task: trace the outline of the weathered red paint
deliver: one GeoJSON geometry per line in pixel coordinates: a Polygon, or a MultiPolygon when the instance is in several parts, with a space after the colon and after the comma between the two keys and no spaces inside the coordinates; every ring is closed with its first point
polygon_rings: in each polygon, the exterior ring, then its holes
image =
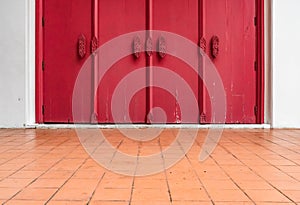
{"type": "MultiPolygon", "coordinates": [[[[183,36],[200,45],[211,58],[222,76],[227,94],[228,110],[226,123],[263,123],[264,114],[264,77],[263,66],[264,62],[263,31],[263,0],[227,0],[221,1],[199,0],[190,0],[186,1],[176,0],[163,1],[157,0],[128,0],[120,2],[104,0],[77,0],[76,4],[69,1],[52,0],[52,1],[37,0],[36,15],[36,55],[36,118],[38,123],[65,123],[72,122],[71,101],[72,89],[79,70],[86,58],[99,46],[117,36],[125,33],[140,30],[161,30],[173,32],[183,36]],[[81,33],[86,37],[86,54],[82,59],[78,56],[77,43],[81,33]],[[258,106],[257,116],[254,113],[254,105],[258,106]],[[42,27],[42,16],[44,16],[46,26],[42,27]],[[43,59],[45,63],[45,70],[41,71],[43,59]],[[257,19],[257,26],[253,25],[255,15],[257,19]],[[253,70],[255,60],[257,64],[257,71],[253,70]],[[45,114],[42,113],[42,105],[45,105],[45,114]]],[[[91,99],[85,99],[85,108],[82,112],[82,123],[115,123],[110,110],[110,104],[113,91],[119,81],[131,71],[144,66],[159,66],[168,68],[183,77],[189,84],[199,102],[200,114],[199,119],[190,119],[184,122],[180,118],[180,109],[173,95],[177,94],[175,84],[173,94],[157,88],[146,88],[136,94],[130,105],[131,120],[135,123],[143,123],[148,122],[147,113],[156,106],[160,106],[167,112],[167,123],[210,123],[211,119],[210,110],[210,99],[203,84],[196,74],[189,67],[179,60],[166,54],[165,50],[168,45],[168,39],[161,37],[155,37],[149,32],[146,42],[140,42],[148,47],[159,45],[160,53],[142,52],[133,56],[129,56],[116,63],[105,76],[99,87],[96,82],[98,78],[98,61],[96,53],[91,66],[91,85],[85,91],[91,93],[91,99]],[[98,89],[97,96],[93,99],[92,94],[94,89],[98,89]]],[[[145,75],[145,84],[154,80],[155,74],[150,68],[145,75]]],[[[119,114],[117,123],[127,123],[130,119],[122,119],[123,112],[119,114]]],[[[205,76],[204,70],[200,68],[206,64],[201,58],[199,62],[200,71],[205,76]]],[[[153,117],[152,121],[160,123],[160,119],[153,117]]],[[[129,46],[135,42],[128,42],[129,46]]]]}
{"type": "MultiPolygon", "coordinates": [[[[131,119],[124,119],[125,113],[128,108],[124,108],[123,111],[113,118],[111,110],[111,99],[117,85],[126,75],[133,71],[146,66],[145,52],[141,52],[138,58],[132,55],[122,59],[113,65],[105,75],[98,87],[98,123],[127,123],[131,121],[134,123],[145,123],[146,109],[146,89],[141,90],[138,95],[135,95],[130,106],[129,111],[131,119]]],[[[140,0],[113,1],[103,0],[99,0],[99,46],[100,46],[118,36],[127,33],[141,30],[145,30],[146,20],[146,0],[140,0]]],[[[135,39],[130,39],[125,46],[126,46],[131,50],[135,39]]],[[[119,91],[127,95],[126,86],[119,91]]],[[[146,88],[146,72],[145,75],[142,77],[146,88]]],[[[99,72],[101,72],[100,68],[99,72]]]]}
{"type": "MultiPolygon", "coordinates": [[[[207,53],[215,65],[223,81],[226,94],[227,104],[227,108],[226,123],[257,123],[255,111],[255,106],[257,106],[256,91],[257,93],[257,72],[255,69],[255,62],[257,62],[256,49],[256,26],[254,21],[256,14],[256,4],[255,0],[229,0],[219,1],[203,0],[204,19],[203,28],[203,37],[206,38],[210,46],[207,46],[207,53]]],[[[211,100],[206,91],[203,103],[205,106],[205,110],[203,110],[204,118],[202,123],[210,123],[212,119],[211,112],[211,100]]]]}
{"type": "MultiPolygon", "coordinates": [[[[175,33],[188,39],[195,43],[197,45],[199,40],[198,29],[198,0],[191,0],[187,1],[173,0],[163,1],[157,0],[153,0],[153,30],[161,30],[175,33]]],[[[158,55],[153,55],[153,65],[166,68],[182,77],[186,83],[191,89],[197,100],[198,100],[198,76],[196,72],[181,60],[175,57],[164,53],[167,47],[172,47],[168,42],[168,38],[164,36],[157,36],[152,39],[158,47],[159,51],[158,55]]],[[[183,96],[186,94],[179,92],[180,88],[177,86],[183,86],[181,83],[173,82],[174,86],[172,91],[170,93],[154,87],[152,97],[153,103],[152,107],[161,107],[166,113],[167,119],[167,123],[199,123],[199,119],[189,116],[189,118],[183,120],[181,113],[180,106],[177,101],[179,95],[183,96]]],[[[164,119],[162,119],[154,114],[151,121],[159,123],[164,119]]],[[[154,68],[153,75],[154,79],[159,77],[154,68]]],[[[173,80],[171,77],[169,80],[173,80]]]]}
{"type": "MultiPolygon", "coordinates": [[[[92,36],[91,14],[92,2],[84,0],[76,0],[76,3],[72,1],[50,0],[52,1],[44,1],[44,11],[45,25],[43,30],[44,32],[44,57],[45,67],[43,73],[43,91],[44,95],[43,99],[44,109],[44,122],[55,123],[68,123],[72,122],[72,95],[75,81],[81,67],[89,55],[82,55],[86,53],[90,54],[90,49],[84,47],[90,44],[92,36]],[[82,44],[83,40],[82,36],[85,36],[84,45],[82,44]],[[78,44],[78,39],[81,43],[80,47],[78,44]]],[[[90,121],[92,106],[91,108],[91,99],[85,99],[81,102],[83,108],[80,122],[85,123],[89,123],[90,121]]],[[[85,88],[82,88],[84,93],[90,93],[91,97],[91,84],[85,88]]],[[[91,76],[89,81],[93,82],[91,76]]]]}

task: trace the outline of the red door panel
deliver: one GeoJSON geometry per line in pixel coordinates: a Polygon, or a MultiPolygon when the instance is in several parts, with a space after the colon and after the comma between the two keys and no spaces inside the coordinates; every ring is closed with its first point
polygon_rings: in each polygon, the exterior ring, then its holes
{"type": "MultiPolygon", "coordinates": [[[[256,53],[256,27],[254,23],[255,11],[255,0],[226,0],[218,1],[204,0],[204,9],[205,11],[203,29],[204,33],[204,37],[208,43],[207,48],[207,54],[212,60],[220,74],[225,88],[227,101],[227,108],[226,123],[256,123],[256,118],[254,110],[256,103],[256,73],[255,69],[256,53]],[[213,36],[217,36],[219,39],[219,51],[216,57],[213,57],[211,43],[213,36]]],[[[212,118],[211,113],[210,98],[206,91],[204,98],[203,96],[205,109],[204,111],[205,117],[202,121],[204,123],[210,123],[212,118]]]]}
{"type": "MultiPolygon", "coordinates": [[[[160,30],[175,33],[198,44],[200,35],[206,40],[206,52],[216,67],[223,81],[226,93],[227,105],[226,123],[256,123],[255,107],[257,103],[257,87],[255,65],[257,55],[256,28],[254,21],[256,9],[256,0],[117,0],[74,0],[70,1],[54,0],[44,0],[44,11],[45,25],[43,29],[43,57],[44,61],[43,82],[43,99],[44,109],[43,122],[48,123],[72,123],[72,97],[74,85],[80,69],[90,53],[91,38],[95,36],[98,40],[98,47],[119,36],[131,32],[148,29],[153,30],[160,30]],[[213,38],[218,39],[218,52],[214,52],[211,42],[213,38]]],[[[200,105],[201,114],[200,123],[211,123],[213,118],[211,114],[211,99],[196,72],[185,63],[175,56],[168,55],[162,56],[157,53],[153,52],[151,58],[143,51],[138,58],[133,55],[120,59],[105,73],[100,84],[96,87],[95,83],[99,73],[103,72],[101,68],[101,62],[97,61],[98,68],[93,63],[87,77],[87,82],[80,92],[92,97],[81,100],[78,122],[87,123],[93,122],[104,123],[143,123],[147,122],[158,123],[187,123],[199,123],[200,114],[190,115],[183,119],[181,106],[178,102],[179,97],[186,97],[188,93],[182,92],[182,85],[173,76],[169,77],[155,66],[162,67],[182,78],[200,105]],[[147,72],[138,77],[144,88],[140,90],[129,100],[127,87],[133,86],[135,81],[122,81],[131,73],[149,65],[147,72]],[[124,82],[119,90],[120,102],[116,116],[112,116],[112,96],[116,93],[116,88],[120,82],[124,82]],[[146,88],[150,81],[154,82],[162,78],[167,79],[172,85],[172,89],[167,90],[158,87],[146,88]],[[97,89],[96,99],[92,99],[94,89],[97,89]],[[166,116],[163,115],[157,107],[161,107],[165,112],[166,116]],[[146,116],[150,110],[155,110],[150,115],[146,116]],[[125,114],[129,112],[129,117],[125,114]]],[[[161,35],[152,36],[153,46],[158,46],[160,38],[164,39],[167,50],[171,47],[168,37],[161,35]]],[[[124,45],[131,51],[134,39],[129,39],[124,45]]],[[[140,36],[142,48],[145,46],[145,40],[149,36],[140,36]]],[[[199,64],[199,69],[202,73],[203,64],[199,64]]]]}
{"type": "MultiPolygon", "coordinates": [[[[174,33],[188,39],[197,44],[199,36],[198,33],[198,0],[171,0],[165,1],[157,0],[153,0],[153,30],[160,30],[174,33]]],[[[198,115],[189,115],[188,113],[186,118],[182,119],[180,107],[177,100],[179,96],[185,96],[186,94],[179,91],[183,85],[170,76],[167,80],[172,81],[173,87],[171,93],[158,88],[153,88],[153,95],[149,97],[152,102],[152,108],[157,107],[161,107],[166,113],[167,123],[199,123],[198,115]]],[[[162,58],[156,53],[153,57],[153,65],[166,68],[182,77],[185,81],[185,85],[190,86],[194,96],[198,101],[198,75],[190,67],[175,56],[166,55],[166,56],[162,58]]],[[[161,36],[154,36],[153,44],[157,45],[160,37],[165,38],[166,47],[168,47],[168,37],[163,35],[161,36]]],[[[160,116],[156,116],[154,112],[152,118],[152,122],[160,123],[162,120],[160,116]]],[[[152,69],[153,79],[160,78],[154,68],[152,69]]],[[[199,112],[195,110],[194,112],[199,112]]]]}
{"type": "MultiPolygon", "coordinates": [[[[58,0],[46,0],[44,3],[44,16],[45,20],[44,33],[44,86],[44,122],[48,123],[69,123],[73,121],[72,116],[72,94],[75,81],[79,71],[84,62],[89,55],[89,46],[91,35],[91,1],[81,0],[66,1],[58,0]],[[78,50],[78,40],[81,34],[84,36],[86,45],[85,49],[86,53],[85,57],[80,57],[78,50]]],[[[91,104],[91,99],[86,99],[80,103],[82,103],[81,118],[77,122],[90,122],[91,104]]],[[[82,92],[91,93],[91,86],[88,85],[82,88],[82,92]]],[[[82,49],[80,54],[84,54],[84,49],[82,49]]]]}
{"type": "MultiPolygon", "coordinates": [[[[113,118],[111,110],[111,102],[115,89],[119,82],[136,69],[145,67],[146,61],[144,52],[142,52],[138,59],[132,55],[122,59],[115,63],[104,76],[98,88],[98,123],[128,123],[132,121],[134,123],[145,123],[146,109],[146,74],[140,77],[144,84],[144,89],[140,90],[132,99],[127,99],[127,87],[134,82],[126,82],[124,86],[118,91],[121,92],[120,96],[123,96],[120,101],[132,100],[128,102],[129,106],[122,108],[120,112],[113,118]],[[130,119],[126,118],[125,114],[128,110],[130,114],[130,119]]],[[[131,32],[145,30],[146,25],[146,21],[145,17],[146,13],[146,4],[145,0],[118,0],[120,1],[99,0],[99,44],[100,46],[118,36],[131,32]]],[[[134,38],[133,39],[126,42],[128,48],[131,52],[134,38]]],[[[99,72],[101,72],[101,61],[100,63],[99,72]]],[[[126,103],[120,102],[120,106],[126,103]]],[[[145,37],[138,36],[142,39],[145,37]]]]}

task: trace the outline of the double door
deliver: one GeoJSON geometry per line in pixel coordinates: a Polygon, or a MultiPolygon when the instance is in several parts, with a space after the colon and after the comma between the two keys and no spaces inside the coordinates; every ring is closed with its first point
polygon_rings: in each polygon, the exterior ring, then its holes
{"type": "MultiPolygon", "coordinates": [[[[171,32],[181,36],[202,47],[206,53],[206,58],[214,63],[222,79],[226,93],[227,106],[226,123],[256,123],[256,116],[253,110],[257,103],[256,96],[257,83],[256,74],[253,66],[256,59],[256,26],[252,23],[255,16],[255,0],[220,0],[216,1],[206,0],[123,0],[116,1],[102,0],[74,0],[70,1],[52,0],[44,0],[43,55],[44,62],[43,71],[43,114],[42,118],[44,123],[74,123],[72,112],[72,97],[74,86],[80,70],[93,51],[121,35],[137,31],[152,30],[171,32]]],[[[101,62],[98,62],[100,66],[92,66],[86,78],[87,82],[81,89],[88,98],[82,99],[80,107],[80,119],[75,122],[88,123],[189,123],[208,123],[212,122],[211,109],[212,99],[197,72],[179,58],[168,54],[164,55],[158,52],[141,52],[137,55],[130,55],[120,59],[110,67],[103,77],[99,85],[96,86],[97,74],[101,73],[101,62]],[[180,92],[182,85],[171,78],[165,80],[172,81],[172,88],[167,90],[157,86],[150,86],[152,81],[163,78],[157,67],[165,68],[181,77],[190,88],[197,102],[199,111],[193,111],[183,119],[178,98],[187,94],[180,92]],[[132,81],[124,82],[118,91],[125,97],[121,99],[120,105],[129,105],[118,109],[118,113],[112,113],[112,100],[115,90],[124,77],[145,67],[138,80],[143,82],[143,86],[131,99],[127,99],[128,86],[132,86],[132,81]]],[[[168,36],[147,34],[139,39],[130,39],[122,45],[131,50],[138,42],[142,47],[147,45],[157,46],[161,44],[168,49],[168,36]]],[[[198,72],[205,72],[204,64],[199,59],[198,72]]]]}

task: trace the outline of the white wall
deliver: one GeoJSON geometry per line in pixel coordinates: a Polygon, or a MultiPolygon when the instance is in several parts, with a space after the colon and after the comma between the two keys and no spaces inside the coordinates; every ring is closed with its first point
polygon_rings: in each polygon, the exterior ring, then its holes
{"type": "Polygon", "coordinates": [[[25,122],[25,56],[25,0],[0,0],[0,29],[1,27],[0,36],[0,99],[0,125],[5,127],[12,126],[22,126],[25,122]]]}
{"type": "MultiPolygon", "coordinates": [[[[0,0],[0,107],[0,127],[22,127],[26,125],[34,124],[35,120],[34,115],[34,32],[34,4],[35,0],[0,0]]],[[[267,109],[266,122],[270,123],[275,127],[287,127],[291,128],[296,127],[300,128],[300,20],[300,0],[264,0],[267,2],[272,2],[271,8],[272,14],[272,25],[267,21],[266,30],[271,29],[271,34],[266,36],[266,42],[271,42],[271,46],[267,47],[267,58],[272,53],[271,61],[267,61],[266,66],[267,81],[266,92],[266,103],[267,109]]]]}
{"type": "Polygon", "coordinates": [[[273,61],[272,63],[273,67],[272,72],[273,108],[272,117],[273,115],[272,123],[274,127],[289,127],[291,128],[296,127],[300,128],[300,10],[300,0],[273,0],[273,61]]]}
{"type": "Polygon", "coordinates": [[[28,98],[29,94],[28,89],[32,89],[31,93],[35,92],[32,88],[34,81],[32,79],[34,68],[32,66],[34,62],[34,40],[32,43],[33,33],[27,32],[31,29],[34,22],[34,9],[32,8],[34,0],[25,1],[23,0],[0,0],[0,29],[1,27],[0,36],[0,127],[22,127],[26,124],[31,124],[35,120],[31,117],[34,116],[34,104],[32,104],[33,98],[28,98]]]}

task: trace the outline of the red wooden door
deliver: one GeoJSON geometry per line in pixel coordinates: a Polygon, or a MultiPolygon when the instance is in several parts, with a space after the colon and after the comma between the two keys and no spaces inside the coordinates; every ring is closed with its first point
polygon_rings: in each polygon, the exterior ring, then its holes
{"type": "MultiPolygon", "coordinates": [[[[207,43],[207,47],[206,51],[220,74],[225,88],[227,101],[227,108],[226,123],[256,123],[256,84],[257,86],[256,77],[256,27],[255,23],[256,9],[256,0],[218,0],[220,1],[202,0],[202,20],[203,24],[202,31],[207,43]],[[215,43],[215,50],[213,47],[213,40],[215,43]]],[[[202,114],[201,123],[207,123],[211,122],[211,100],[206,91],[202,98],[202,114]]]]}
{"type": "MultiPolygon", "coordinates": [[[[44,61],[43,82],[44,122],[55,123],[72,123],[72,94],[76,78],[81,67],[90,54],[90,46],[93,36],[97,37],[100,46],[120,35],[141,30],[160,30],[175,33],[198,44],[201,36],[206,40],[206,52],[216,67],[222,78],[227,98],[227,110],[226,123],[256,123],[255,107],[257,103],[256,90],[256,30],[254,18],[256,9],[255,0],[220,0],[216,1],[206,0],[123,0],[119,1],[99,0],[75,0],[71,1],[47,0],[44,4],[44,16],[45,20],[44,33],[44,61]]],[[[154,52],[149,56],[143,51],[137,59],[133,54],[119,60],[105,73],[99,86],[95,87],[95,72],[101,74],[101,61],[97,70],[91,65],[88,82],[82,89],[86,96],[92,96],[81,101],[80,119],[75,122],[89,123],[94,120],[99,123],[144,123],[148,122],[157,123],[165,122],[162,115],[158,112],[148,113],[152,109],[160,107],[166,112],[166,123],[200,123],[212,123],[211,108],[211,101],[213,101],[200,81],[196,72],[185,63],[175,56],[168,55],[164,56],[154,52]],[[167,91],[160,87],[145,88],[136,93],[133,98],[127,99],[127,86],[131,86],[131,82],[125,82],[124,87],[118,90],[124,98],[119,99],[124,102],[130,100],[129,107],[120,108],[118,114],[113,117],[111,109],[112,97],[119,82],[129,74],[146,66],[150,66],[147,71],[139,77],[145,87],[153,80],[162,78],[156,66],[165,68],[181,77],[191,89],[196,99],[200,104],[201,113],[182,119],[181,109],[176,98],[187,95],[179,91],[182,85],[170,78],[167,79],[173,84],[172,90],[167,91]],[[92,97],[93,89],[97,89],[96,101],[92,97]],[[130,112],[129,118],[125,113],[130,112]]],[[[157,34],[152,39],[153,46],[157,46],[160,42],[164,42],[164,47],[172,47],[167,36],[157,34]]],[[[127,49],[132,50],[133,38],[124,44],[127,49]]],[[[140,36],[143,46],[148,36],[140,36]]],[[[120,103],[122,106],[127,103],[120,103]]]]}
{"type": "MultiPolygon", "coordinates": [[[[79,71],[85,61],[89,55],[88,45],[91,37],[91,10],[92,6],[91,1],[81,0],[66,1],[58,0],[48,0],[44,2],[44,17],[45,21],[44,32],[44,69],[43,74],[44,88],[43,92],[44,112],[44,122],[67,123],[72,122],[72,95],[75,81],[79,71]],[[80,55],[78,48],[79,39],[81,39],[82,46],[80,55]],[[86,45],[85,50],[84,49],[84,44],[86,45]],[[86,52],[85,56],[82,55],[86,52]]],[[[90,122],[91,104],[91,99],[85,99],[82,103],[81,118],[77,122],[90,122]]],[[[83,92],[91,93],[91,86],[82,87],[83,92]]]]}
{"type": "MultiPolygon", "coordinates": [[[[130,119],[125,118],[128,107],[121,108],[117,116],[112,117],[111,106],[112,96],[118,83],[131,72],[139,68],[152,65],[148,70],[151,74],[151,78],[157,79],[162,77],[156,71],[155,66],[165,67],[176,73],[186,80],[187,84],[193,88],[194,96],[198,96],[198,78],[197,74],[183,62],[175,57],[169,56],[162,58],[155,52],[151,56],[147,56],[144,51],[137,60],[134,56],[129,56],[121,60],[109,69],[98,88],[98,122],[103,123],[128,123],[130,120],[135,123],[146,123],[144,122],[160,123],[165,121],[159,113],[151,112],[151,116],[146,114],[154,108],[161,107],[166,113],[167,123],[198,123],[198,117],[188,117],[184,122],[181,118],[181,110],[176,98],[179,95],[185,96],[185,93],[180,93],[177,82],[171,82],[174,84],[173,89],[171,93],[167,92],[162,88],[154,87],[150,93],[148,89],[141,89],[132,99],[122,98],[121,101],[132,100],[129,107],[130,119]]],[[[167,1],[151,0],[146,1],[136,0],[130,0],[119,2],[100,0],[99,7],[99,39],[101,45],[117,36],[131,32],[148,29],[166,31],[176,33],[192,41],[197,45],[198,37],[198,0],[190,0],[186,1],[176,0],[167,1]]],[[[145,87],[150,80],[150,75],[145,72],[143,79],[145,87]]],[[[153,36],[152,42],[155,47],[159,40],[159,36],[153,36]]],[[[127,86],[125,85],[121,91],[126,97],[127,86]]],[[[132,45],[132,41],[128,41],[126,46],[131,49],[132,45]]],[[[168,40],[166,36],[166,44],[168,44],[168,40]]],[[[101,66],[98,71],[101,72],[101,66]]],[[[126,103],[120,103],[121,106],[126,103]]],[[[172,81],[172,77],[168,79],[172,81]]]]}
{"type": "MultiPolygon", "coordinates": [[[[98,106],[98,123],[127,123],[131,122],[136,123],[145,123],[146,117],[146,72],[142,75],[140,75],[138,80],[143,81],[144,85],[140,91],[129,100],[128,86],[134,86],[134,82],[130,81],[126,81],[121,89],[116,90],[118,83],[128,75],[138,69],[146,66],[145,52],[141,52],[138,58],[133,55],[128,56],[115,63],[104,75],[98,87],[98,98],[97,102],[98,106]],[[116,107],[112,107],[112,97],[115,92],[119,92],[120,99],[118,104],[116,107]],[[113,116],[112,109],[118,109],[117,113],[113,116]],[[125,114],[129,111],[129,116],[125,114]]],[[[121,35],[132,32],[145,30],[146,22],[145,15],[146,17],[146,0],[125,0],[117,1],[99,0],[99,38],[100,46],[109,41],[121,35]]],[[[134,39],[128,39],[128,40],[123,44],[131,53],[134,39]]],[[[101,66],[101,62],[99,62],[99,72],[102,72],[101,66]]],[[[143,40],[145,36],[136,36],[143,40]]]]}
{"type": "MultiPolygon", "coordinates": [[[[197,113],[199,110],[190,110],[191,113],[185,113],[186,115],[185,119],[182,119],[182,115],[178,99],[180,97],[184,97],[187,93],[180,92],[181,88],[186,85],[190,87],[193,92],[192,94],[198,101],[198,74],[184,62],[179,58],[182,56],[172,56],[167,54],[166,56],[162,57],[158,54],[153,55],[153,64],[154,68],[152,69],[153,79],[161,78],[160,73],[156,71],[155,66],[166,68],[180,76],[184,81],[184,83],[178,81],[170,75],[168,79],[173,85],[172,90],[167,91],[162,88],[154,88],[149,100],[152,101],[150,109],[154,107],[161,107],[165,112],[167,118],[166,123],[199,123],[199,115],[193,115],[192,113],[197,113]]],[[[199,25],[198,20],[198,0],[171,0],[165,1],[157,0],[153,0],[153,29],[155,30],[171,32],[188,39],[197,45],[199,37],[198,28],[199,25]]],[[[167,51],[171,46],[168,37],[158,33],[154,38],[153,41],[155,45],[159,44],[160,39],[162,37],[167,51]]],[[[153,113],[151,121],[158,123],[163,122],[162,116],[158,113],[158,114],[153,113]]],[[[189,103],[186,100],[185,103],[189,103]]]]}

